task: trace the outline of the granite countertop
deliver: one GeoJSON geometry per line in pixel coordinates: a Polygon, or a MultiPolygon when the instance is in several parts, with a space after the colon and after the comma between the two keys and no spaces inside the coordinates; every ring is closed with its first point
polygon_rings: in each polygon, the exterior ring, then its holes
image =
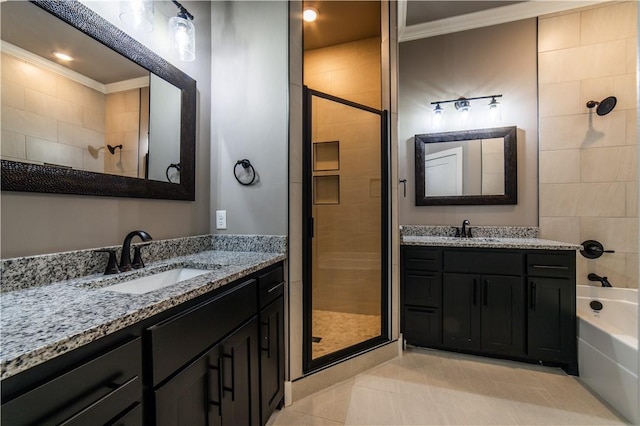
{"type": "Polygon", "coordinates": [[[285,253],[212,250],[151,263],[143,269],[110,276],[93,275],[82,278],[5,292],[0,298],[0,335],[2,344],[0,348],[0,379],[4,379],[119,330],[239,279],[261,269],[286,259],[285,253]],[[177,267],[210,269],[210,272],[155,291],[139,295],[119,293],[101,290],[102,287],[177,267]]]}
{"type": "Polygon", "coordinates": [[[492,248],[523,249],[556,250],[580,250],[583,246],[575,244],[535,238],[516,238],[494,237],[479,237],[465,238],[445,236],[407,236],[405,235],[401,237],[401,245],[453,247],[492,248]]]}

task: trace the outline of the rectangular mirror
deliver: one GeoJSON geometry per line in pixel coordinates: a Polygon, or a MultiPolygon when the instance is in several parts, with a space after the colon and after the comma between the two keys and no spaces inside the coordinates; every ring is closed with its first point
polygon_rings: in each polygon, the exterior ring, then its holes
{"type": "Polygon", "coordinates": [[[494,204],[517,204],[517,154],[516,127],[497,128],[415,135],[415,152],[416,206],[432,205],[471,205],[494,204]]]}
{"type": "Polygon", "coordinates": [[[195,81],[80,3],[49,1],[17,2],[1,2],[2,65],[2,190],[168,199],[195,200],[195,81]],[[75,56],[70,62],[52,56],[55,50],[75,56]]]}

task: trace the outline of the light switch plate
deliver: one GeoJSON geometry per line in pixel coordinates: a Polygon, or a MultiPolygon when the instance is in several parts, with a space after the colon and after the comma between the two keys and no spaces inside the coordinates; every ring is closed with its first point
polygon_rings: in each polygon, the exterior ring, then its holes
{"type": "Polygon", "coordinates": [[[217,210],[216,213],[216,229],[227,229],[226,214],[226,210],[217,210]]]}

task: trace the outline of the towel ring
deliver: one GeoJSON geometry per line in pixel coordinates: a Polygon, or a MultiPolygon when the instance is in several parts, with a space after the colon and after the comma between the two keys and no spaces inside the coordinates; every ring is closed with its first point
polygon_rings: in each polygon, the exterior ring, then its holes
{"type": "Polygon", "coordinates": [[[248,159],[244,159],[236,162],[234,169],[234,175],[237,181],[242,185],[247,186],[252,185],[255,181],[256,177],[256,173],[254,168],[248,159]],[[241,168],[238,172],[238,166],[241,166],[241,168]],[[240,174],[244,174],[246,176],[241,176],[240,174]]]}

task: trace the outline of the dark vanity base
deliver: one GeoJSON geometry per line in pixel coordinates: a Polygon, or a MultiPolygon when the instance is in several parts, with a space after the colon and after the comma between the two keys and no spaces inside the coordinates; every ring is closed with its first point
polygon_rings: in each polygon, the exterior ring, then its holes
{"type": "Polygon", "coordinates": [[[189,301],[10,377],[2,381],[2,425],[97,424],[148,425],[205,424],[254,425],[265,424],[284,396],[284,276],[282,263],[278,263],[189,301]]]}
{"type": "Polygon", "coordinates": [[[401,329],[407,344],[418,346],[561,367],[569,374],[577,375],[575,251],[559,250],[401,246],[402,273],[401,278],[401,329]]]}

